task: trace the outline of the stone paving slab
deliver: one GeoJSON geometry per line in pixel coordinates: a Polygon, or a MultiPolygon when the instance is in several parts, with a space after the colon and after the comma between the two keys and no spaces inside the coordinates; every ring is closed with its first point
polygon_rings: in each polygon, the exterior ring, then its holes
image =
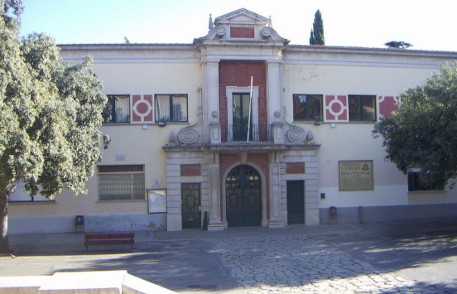
{"type": "Polygon", "coordinates": [[[368,263],[357,260],[319,240],[313,240],[305,236],[290,235],[290,236],[249,237],[220,240],[211,240],[213,247],[213,252],[219,254],[223,263],[244,289],[246,293],[444,293],[432,286],[422,287],[414,282],[403,279],[391,273],[384,273],[377,270],[368,263]]]}
{"type": "MultiPolygon", "coordinates": [[[[418,282],[399,277],[399,271],[402,267],[419,268],[424,260],[435,263],[434,268],[443,266],[443,258],[457,257],[455,246],[456,237],[452,234],[443,239],[435,233],[443,234],[447,231],[453,231],[452,222],[439,223],[424,231],[423,226],[415,223],[405,224],[387,224],[356,226],[348,225],[317,226],[313,227],[301,226],[279,229],[248,228],[234,229],[218,232],[187,231],[177,232],[136,232],[137,242],[131,251],[129,246],[116,246],[95,248],[87,252],[83,246],[82,234],[48,234],[11,236],[12,249],[18,257],[0,256],[0,276],[35,275],[53,274],[57,271],[94,271],[123,269],[136,276],[181,293],[217,293],[221,294],[246,293],[456,293],[450,281],[432,277],[425,282],[418,282]],[[415,247],[410,256],[417,254],[417,258],[407,259],[405,255],[389,254],[390,250],[398,247],[398,243],[389,241],[398,235],[401,237],[403,251],[415,247]],[[385,258],[374,259],[368,255],[374,251],[385,252],[385,258]],[[430,241],[411,237],[431,234],[430,241]],[[387,266],[381,262],[399,260],[394,266],[387,266]],[[429,256],[423,256],[432,249],[436,252],[429,256]]],[[[445,268],[454,273],[457,266],[445,268]]]]}

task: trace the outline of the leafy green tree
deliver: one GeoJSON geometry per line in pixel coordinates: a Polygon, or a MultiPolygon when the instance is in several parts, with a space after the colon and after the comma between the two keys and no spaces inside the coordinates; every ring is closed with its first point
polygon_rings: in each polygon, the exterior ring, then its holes
{"type": "Polygon", "coordinates": [[[51,199],[65,188],[77,194],[85,193],[85,182],[94,174],[94,166],[101,158],[100,142],[102,135],[99,130],[103,122],[101,114],[108,98],[101,92],[102,84],[90,69],[90,59],[80,64],[66,64],[61,59],[59,49],[50,37],[40,34],[34,34],[22,40],[18,38],[20,16],[22,11],[22,0],[0,0],[0,158],[0,252],[6,252],[8,248],[8,200],[17,183],[23,182],[32,196],[39,193],[51,199]]]}
{"type": "Polygon", "coordinates": [[[320,11],[321,10],[317,10],[315,14],[314,22],[313,25],[313,29],[311,30],[309,43],[311,44],[309,45],[325,45],[324,30],[322,17],[320,11]]]}
{"type": "Polygon", "coordinates": [[[397,165],[402,172],[406,174],[410,168],[421,168],[424,182],[431,184],[438,188],[443,188],[448,184],[454,185],[457,174],[457,66],[444,65],[439,73],[433,74],[423,85],[408,89],[404,93],[397,111],[391,116],[383,118],[380,122],[375,125],[374,137],[383,136],[383,144],[387,152],[387,158],[397,165]]]}

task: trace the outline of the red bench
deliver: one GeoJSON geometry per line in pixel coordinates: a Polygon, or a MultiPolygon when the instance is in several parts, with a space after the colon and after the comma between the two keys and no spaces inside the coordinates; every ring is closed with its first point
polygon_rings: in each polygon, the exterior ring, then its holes
{"type": "Polygon", "coordinates": [[[85,246],[87,251],[90,245],[121,245],[126,244],[131,246],[131,249],[133,249],[134,239],[134,233],[85,233],[85,246]]]}

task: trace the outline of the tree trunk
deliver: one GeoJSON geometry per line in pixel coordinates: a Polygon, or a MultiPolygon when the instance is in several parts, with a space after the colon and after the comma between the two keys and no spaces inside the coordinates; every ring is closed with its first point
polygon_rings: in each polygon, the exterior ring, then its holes
{"type": "Polygon", "coordinates": [[[0,190],[0,254],[5,253],[9,253],[8,232],[8,203],[9,193],[4,190],[0,190]]]}

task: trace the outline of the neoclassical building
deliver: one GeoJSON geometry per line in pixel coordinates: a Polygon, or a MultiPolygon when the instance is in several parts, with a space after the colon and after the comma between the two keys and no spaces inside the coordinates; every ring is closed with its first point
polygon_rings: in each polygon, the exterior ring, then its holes
{"type": "Polygon", "coordinates": [[[75,216],[83,216],[85,231],[167,230],[198,229],[221,230],[232,227],[254,226],[275,228],[298,224],[311,225],[334,222],[363,222],[456,215],[457,194],[453,189],[438,190],[422,184],[420,170],[412,169],[406,176],[386,160],[381,139],[372,138],[373,125],[383,116],[394,112],[403,90],[420,84],[445,63],[457,61],[457,52],[422,51],[399,49],[293,45],[270,25],[270,20],[246,9],[239,9],[211,20],[208,35],[197,38],[190,44],[87,44],[61,45],[61,55],[68,62],[80,62],[85,55],[93,56],[95,73],[103,81],[110,103],[104,112],[105,122],[102,131],[110,135],[111,141],[92,179],[87,183],[88,195],[76,197],[66,191],[52,201],[36,195],[32,200],[20,187],[10,200],[10,232],[70,232],[75,230],[75,216]]]}

